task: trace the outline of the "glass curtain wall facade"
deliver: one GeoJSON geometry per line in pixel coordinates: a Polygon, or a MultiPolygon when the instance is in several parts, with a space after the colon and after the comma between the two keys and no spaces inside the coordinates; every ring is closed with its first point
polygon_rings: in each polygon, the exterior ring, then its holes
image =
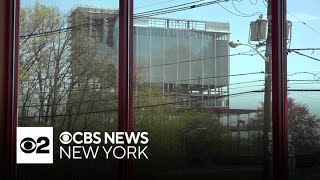
{"type": "Polygon", "coordinates": [[[202,22],[173,19],[161,19],[151,18],[141,20],[139,19],[135,20],[134,33],[134,49],[135,66],[137,70],[137,74],[141,76],[142,82],[148,86],[157,86],[161,88],[163,92],[167,92],[175,96],[177,101],[182,101],[181,106],[189,106],[194,105],[193,101],[183,102],[192,99],[208,99],[201,102],[201,106],[217,107],[228,107],[228,97],[216,98],[212,98],[228,94],[229,74],[229,50],[228,46],[229,38],[229,23],[202,22]]]}

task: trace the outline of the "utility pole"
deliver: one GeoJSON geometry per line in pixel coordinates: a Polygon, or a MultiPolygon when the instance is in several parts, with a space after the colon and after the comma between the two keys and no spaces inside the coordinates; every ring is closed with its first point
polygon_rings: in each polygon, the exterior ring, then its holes
{"type": "Polygon", "coordinates": [[[271,14],[271,0],[268,0],[267,12],[268,26],[268,32],[266,42],[266,48],[265,57],[266,57],[268,61],[265,61],[265,88],[264,101],[263,134],[262,138],[263,158],[263,180],[269,180],[271,176],[271,170],[272,170],[269,156],[268,146],[269,142],[268,135],[271,129],[271,120],[272,122],[271,115],[271,111],[272,107],[271,98],[272,98],[271,89],[272,75],[271,77],[272,71],[272,35],[271,14]]]}

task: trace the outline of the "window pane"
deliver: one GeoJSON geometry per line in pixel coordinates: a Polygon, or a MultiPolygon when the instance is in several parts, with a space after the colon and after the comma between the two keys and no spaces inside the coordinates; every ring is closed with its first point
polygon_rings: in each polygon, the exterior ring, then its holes
{"type": "Polygon", "coordinates": [[[135,81],[134,110],[134,128],[135,132],[148,131],[150,140],[148,149],[149,159],[145,161],[135,161],[134,165],[135,179],[232,179],[236,177],[240,179],[260,179],[264,176],[271,176],[271,163],[272,156],[267,149],[271,141],[267,136],[271,134],[271,87],[264,85],[265,78],[270,86],[271,72],[265,72],[265,56],[271,57],[271,52],[265,53],[268,28],[267,21],[267,3],[263,1],[165,1],[161,0],[153,1],[140,1],[136,0],[134,6],[135,54],[136,74],[142,73],[139,67],[143,64],[149,67],[141,78],[135,81]],[[229,48],[229,42],[233,40],[238,48],[229,48]],[[142,34],[142,28],[146,33],[142,34]],[[264,15],[259,19],[260,14],[264,15]]]}
{"type": "Polygon", "coordinates": [[[289,51],[288,56],[288,110],[289,132],[289,174],[291,179],[319,179],[320,175],[319,170],[320,147],[319,130],[320,126],[319,121],[320,116],[319,111],[319,79],[320,58],[319,44],[316,42],[319,40],[320,24],[319,20],[320,14],[318,10],[314,7],[319,7],[320,1],[312,0],[305,4],[298,3],[292,0],[288,0],[287,17],[289,21],[288,27],[289,27],[288,47],[289,51]]]}
{"type": "MultiPolygon", "coordinates": [[[[66,131],[71,133],[80,132],[110,132],[117,131],[118,54],[117,47],[118,35],[116,25],[117,24],[119,4],[117,0],[99,1],[101,0],[83,1],[71,0],[67,1],[45,0],[34,1],[21,0],[20,30],[19,93],[19,127],[53,127],[54,133],[54,165],[18,165],[18,179],[97,179],[104,178],[115,179],[117,175],[117,163],[115,159],[106,160],[104,152],[100,150],[96,159],[90,157],[86,159],[83,154],[82,147],[88,151],[89,145],[80,144],[75,156],[84,158],[80,160],[69,159],[65,154],[61,153],[59,136],[61,132],[66,131]]],[[[69,153],[67,144],[64,148],[69,153]]]]}

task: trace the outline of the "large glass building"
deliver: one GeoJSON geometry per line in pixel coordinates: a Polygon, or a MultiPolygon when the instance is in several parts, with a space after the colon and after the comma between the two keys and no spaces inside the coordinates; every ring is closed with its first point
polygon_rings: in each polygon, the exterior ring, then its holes
{"type": "Polygon", "coordinates": [[[200,101],[202,106],[228,106],[228,98],[224,97],[228,92],[229,76],[229,50],[228,46],[229,38],[229,23],[214,22],[194,21],[175,19],[147,18],[139,18],[134,21],[134,30],[135,56],[136,68],[140,70],[138,72],[143,74],[144,83],[161,87],[165,92],[173,93],[181,104],[186,106],[194,104],[198,102],[191,99],[208,99],[200,101]]]}
{"type": "MultiPolygon", "coordinates": [[[[134,19],[134,60],[136,69],[135,74],[140,77],[135,83],[147,86],[160,88],[164,92],[169,94],[174,97],[180,106],[187,107],[195,105],[199,105],[205,107],[228,107],[229,77],[229,50],[228,46],[229,38],[229,23],[197,21],[178,19],[150,18],[138,17],[134,19]]],[[[79,38],[74,37],[72,40],[72,53],[76,56],[72,62],[73,75],[75,79],[81,79],[87,81],[94,82],[95,86],[100,87],[107,86],[98,81],[102,78],[92,75],[88,77],[88,73],[77,72],[82,69],[85,70],[93,64],[92,58],[84,57],[88,61],[81,60],[78,54],[80,49],[88,49],[88,41],[83,37],[91,37],[96,50],[93,54],[97,53],[101,56],[110,56],[106,51],[117,53],[118,43],[118,34],[117,11],[105,9],[85,8],[79,7],[72,12],[70,16],[70,23],[74,26],[85,24],[90,27],[83,30],[79,38]]]]}

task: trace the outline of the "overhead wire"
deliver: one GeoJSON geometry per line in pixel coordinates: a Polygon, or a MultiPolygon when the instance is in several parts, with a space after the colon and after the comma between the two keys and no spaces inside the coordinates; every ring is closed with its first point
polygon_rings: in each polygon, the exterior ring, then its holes
{"type": "MultiPolygon", "coordinates": [[[[259,72],[255,72],[245,73],[235,74],[223,76],[206,77],[201,78],[202,80],[205,79],[210,79],[221,78],[232,77],[243,76],[257,74],[262,74],[265,72],[261,71],[259,72]]],[[[181,80],[167,81],[163,83],[166,83],[175,82],[182,81],[197,80],[200,78],[196,78],[192,79],[187,79],[181,80]]],[[[104,87],[98,87],[95,89],[106,89],[119,87],[116,85],[112,86],[104,87]]],[[[81,90],[88,90],[87,89],[82,89],[84,88],[80,89],[81,90]]],[[[37,79],[36,79],[33,81],[37,81],[37,79]]],[[[46,79],[45,79],[43,80],[48,80],[46,79]]],[[[27,81],[32,81],[30,80],[29,80],[27,81]]],[[[252,82],[251,80],[250,82],[252,82]]]]}
{"type": "Polygon", "coordinates": [[[286,76],[292,76],[300,74],[305,74],[312,75],[315,80],[320,80],[320,76],[319,75],[320,73],[305,72],[297,72],[295,73],[289,74],[286,76]]]}
{"type": "Polygon", "coordinates": [[[190,3],[185,3],[177,5],[166,7],[158,9],[146,11],[145,12],[137,13],[134,15],[138,16],[142,14],[154,13],[156,12],[165,11],[169,9],[180,8],[182,6],[184,6],[197,3],[202,1],[206,1],[204,0],[196,0],[198,1],[188,2],[190,3]]]}
{"type": "MultiPolygon", "coordinates": [[[[103,101],[102,102],[110,100],[114,100],[118,97],[117,96],[113,96],[107,99],[100,99],[102,98],[95,100],[86,100],[73,102],[54,104],[45,104],[44,106],[62,105],[74,104],[78,103],[82,103],[99,102],[103,101]]],[[[180,91],[174,90],[170,92],[155,93],[145,95],[137,94],[139,95],[134,95],[134,98],[147,97],[153,97],[149,95],[152,95],[156,97],[167,96],[171,96],[175,94],[180,92],[184,92],[185,91],[180,91]]],[[[244,82],[234,83],[238,85],[240,84],[243,84],[252,83],[252,81],[246,81],[248,82],[244,82]]],[[[31,104],[33,105],[28,105],[28,107],[37,107],[42,106],[39,104],[31,104]]],[[[87,88],[86,90],[96,90],[98,89],[92,88],[87,88]]],[[[55,91],[58,92],[65,92],[67,91],[60,90],[55,91]]],[[[107,88],[102,87],[97,90],[102,90],[107,88]]],[[[50,93],[47,91],[42,91],[42,93],[50,93]]],[[[236,88],[242,88],[245,86],[240,86],[236,88]]],[[[191,90],[193,91],[198,89],[190,89],[191,92],[191,90]]],[[[264,81],[262,80],[260,81],[255,81],[258,82],[264,81]]],[[[78,89],[80,90],[84,90],[85,89],[78,89]]],[[[203,95],[206,96],[206,94],[203,95]]],[[[228,84],[231,85],[233,84],[228,84]]],[[[183,94],[186,95],[188,94],[183,94]]],[[[234,89],[236,89],[235,87],[234,89]]],[[[22,107],[21,105],[20,107],[22,107]]]]}
{"type": "MultiPolygon", "coordinates": [[[[263,15],[262,14],[261,12],[257,12],[249,14],[246,14],[242,12],[235,6],[234,1],[234,0],[231,1],[233,7],[237,12],[246,17],[250,17],[259,15],[263,15]]],[[[251,0],[250,1],[251,3],[251,0]]]]}
{"type": "MultiPolygon", "coordinates": [[[[217,58],[228,57],[243,55],[247,55],[245,53],[249,52],[247,51],[244,52],[236,53],[228,55],[223,55],[211,57],[203,58],[193,59],[185,61],[180,62],[176,62],[160,64],[155,65],[145,66],[138,67],[135,69],[141,69],[153,67],[165,66],[179,64],[194,62],[200,61],[203,60],[213,60],[217,58]]],[[[180,59],[171,59],[173,60],[168,60],[169,61],[176,61],[180,59]]]]}
{"type": "Polygon", "coordinates": [[[101,25],[104,23],[102,22],[98,23],[85,23],[75,26],[71,26],[64,28],[56,29],[48,31],[35,33],[28,34],[22,35],[19,37],[22,39],[27,39],[33,37],[40,37],[49,35],[58,34],[65,32],[80,30],[84,29],[85,28],[89,28],[91,26],[96,26],[101,25]]]}
{"type": "MultiPolygon", "coordinates": [[[[225,2],[230,0],[214,0],[216,1],[212,1],[198,4],[189,5],[185,7],[182,7],[174,9],[164,10],[156,12],[143,13],[139,13],[134,16],[134,19],[140,18],[144,18],[153,16],[166,14],[175,12],[179,12],[180,11],[192,9],[206,6],[214,4],[219,4],[221,2],[225,2]]],[[[187,4],[189,4],[188,2],[187,4]]]]}
{"type": "MultiPolygon", "coordinates": [[[[168,63],[157,65],[144,66],[140,67],[136,67],[136,69],[140,69],[154,67],[163,66],[179,64],[194,62],[204,60],[213,60],[217,58],[228,57],[236,56],[241,55],[244,53],[248,52],[249,51],[246,51],[242,52],[229,55],[225,55],[209,57],[205,58],[192,59],[187,61],[177,62],[172,63],[168,63]]],[[[53,79],[68,78],[72,78],[72,76],[68,76],[62,75],[64,76],[57,76],[59,77],[52,76],[48,76],[44,78],[38,78],[31,80],[24,80],[22,81],[26,81],[40,80],[53,79]]],[[[177,59],[173,59],[171,60],[177,61],[177,59]]]]}
{"type": "Polygon", "coordinates": [[[289,50],[288,48],[288,52],[293,51],[319,51],[320,49],[320,48],[290,48],[289,50]]]}
{"type": "Polygon", "coordinates": [[[265,7],[268,8],[267,4],[267,0],[262,0],[265,7]]]}
{"type": "Polygon", "coordinates": [[[256,1],[254,2],[251,0],[249,0],[252,5],[256,5],[258,2],[258,0],[254,0],[256,1]]]}
{"type": "MultiPolygon", "coordinates": [[[[28,116],[24,117],[20,116],[20,118],[33,117],[63,117],[77,115],[97,114],[102,113],[110,113],[114,112],[114,113],[118,112],[118,109],[114,108],[114,109],[105,110],[97,111],[81,112],[75,113],[68,113],[52,115],[40,115],[28,116]]],[[[165,103],[159,104],[140,106],[132,107],[135,109],[141,109],[146,110],[146,108],[152,108],[160,106],[170,105],[177,104],[185,102],[193,101],[197,101],[208,100],[206,99],[194,99],[196,100],[182,101],[169,103],[165,103]]],[[[249,92],[244,92],[232,94],[232,96],[238,96],[246,94],[255,93],[260,93],[257,91],[251,91],[249,92]]],[[[215,97],[216,99],[221,97],[215,97]]]]}
{"type": "MultiPolygon", "coordinates": [[[[226,97],[235,96],[244,95],[252,93],[261,93],[266,92],[263,90],[255,90],[251,91],[246,91],[237,93],[227,94],[229,95],[224,95],[209,97],[205,99],[197,99],[178,101],[164,103],[152,104],[147,105],[135,106],[132,108],[137,109],[141,109],[145,110],[148,108],[152,108],[162,106],[178,104],[182,104],[186,102],[207,101],[205,100],[213,99],[217,99],[226,97]]],[[[77,115],[89,114],[106,113],[111,112],[115,112],[119,111],[115,108],[113,109],[105,110],[89,112],[82,112],[65,114],[53,115],[56,116],[66,116],[77,115]]],[[[288,91],[297,92],[320,92],[320,89],[288,89],[288,91]]],[[[39,116],[34,116],[37,117],[41,117],[39,116]]],[[[47,114],[46,116],[44,117],[47,117],[47,114]]],[[[50,115],[48,115],[48,116],[52,116],[50,115]]]]}
{"type": "Polygon", "coordinates": [[[319,31],[318,31],[314,28],[308,24],[304,21],[302,20],[292,13],[288,11],[286,12],[296,19],[306,26],[312,30],[317,33],[319,33],[319,31]]]}
{"type": "Polygon", "coordinates": [[[197,78],[189,79],[177,80],[171,81],[167,81],[167,83],[174,82],[187,81],[194,80],[209,79],[225,78],[228,77],[240,76],[244,76],[258,74],[264,74],[264,71],[258,71],[260,72],[245,73],[236,74],[223,76],[215,76],[211,77],[199,78],[201,77],[197,78]]]}
{"type": "Polygon", "coordinates": [[[314,85],[319,84],[320,86],[320,81],[318,82],[312,82],[298,83],[290,83],[290,85],[299,85],[312,84],[314,85]]]}
{"type": "MultiPolygon", "coordinates": [[[[106,99],[104,100],[100,99],[98,100],[86,101],[78,102],[74,102],[66,103],[63,104],[61,103],[55,105],[64,105],[78,103],[83,103],[94,102],[101,101],[112,100],[110,99],[106,99]]],[[[295,91],[302,92],[300,91],[308,92],[313,91],[317,92],[320,90],[316,89],[289,89],[289,91],[295,91]]],[[[260,82],[264,80],[258,80],[256,81],[252,81],[242,82],[230,84],[228,85],[234,85],[242,83],[242,84],[256,82],[260,82]]],[[[287,80],[290,81],[316,81],[320,82],[317,80],[287,80]]],[[[38,107],[41,105],[27,105],[29,106],[24,106],[27,107],[38,107]]],[[[240,86],[242,87],[235,87],[239,89],[241,88],[245,88],[245,86],[240,86]]],[[[139,96],[135,96],[135,98],[144,96],[142,95],[137,95],[139,96]]],[[[160,96],[159,94],[155,94],[156,97],[160,96]]],[[[265,92],[263,91],[253,91],[256,92],[265,92]]],[[[44,106],[54,106],[49,104],[47,105],[44,106]]],[[[165,96],[170,96],[170,94],[166,94],[165,96]]],[[[151,95],[147,95],[147,97],[149,96],[151,95]]],[[[146,97],[145,94],[144,97],[146,97]]],[[[202,99],[205,100],[207,99],[202,99]]],[[[258,84],[257,86],[259,86],[258,84]]]]}
{"type": "MultiPolygon", "coordinates": [[[[155,107],[159,106],[170,105],[178,104],[186,102],[203,101],[211,99],[217,99],[226,97],[230,96],[234,96],[243,94],[254,93],[261,92],[258,90],[254,90],[256,91],[246,91],[242,92],[223,95],[218,96],[214,96],[208,97],[204,99],[194,99],[190,100],[176,101],[163,103],[153,104],[146,105],[140,106],[135,106],[134,109],[141,108],[155,107]]],[[[106,111],[100,111],[103,112],[109,112],[108,110],[106,111]]],[[[117,109],[114,109],[110,111],[113,111],[117,109]]],[[[98,100],[96,101],[100,101],[102,100],[98,100]]],[[[94,102],[96,102],[95,100],[94,102]]],[[[27,107],[26,105],[25,107],[27,107]]],[[[38,107],[37,105],[36,107],[38,107]]]]}
{"type": "MultiPolygon", "coordinates": [[[[294,72],[296,73],[288,74],[288,76],[292,76],[300,74],[309,74],[314,76],[314,80],[298,79],[292,79],[294,80],[289,79],[288,82],[291,81],[307,81],[305,82],[311,81],[320,82],[320,79],[318,75],[320,73],[304,72],[294,72]]],[[[200,78],[200,79],[211,79],[218,78],[234,77],[248,75],[258,74],[262,74],[265,72],[261,71],[259,72],[251,72],[245,73],[235,74],[224,76],[220,76],[206,77],[200,78]]],[[[79,91],[84,90],[94,90],[114,88],[119,87],[116,85],[112,86],[105,87],[89,88],[82,88],[78,89],[79,91]]],[[[265,80],[251,80],[253,81],[248,81],[233,83],[229,84],[229,86],[247,83],[250,83],[261,82],[265,80]]],[[[43,78],[40,80],[45,80],[57,78],[69,78],[73,76],[62,76],[60,77],[49,77],[43,78]]],[[[164,82],[165,83],[175,82],[179,81],[200,80],[199,78],[195,78],[193,79],[189,79],[179,80],[164,82]]],[[[37,81],[40,79],[34,79],[30,80],[25,80],[21,82],[26,82],[30,81],[31,82],[37,81]]],[[[73,91],[76,89],[72,89],[73,91]]],[[[63,92],[66,91],[65,89],[63,92]]]]}
{"type": "Polygon", "coordinates": [[[293,80],[288,80],[288,82],[292,81],[301,82],[320,82],[320,80],[311,80],[299,79],[295,79],[293,80]]]}
{"type": "MultiPolygon", "coordinates": [[[[226,2],[230,0],[219,0],[196,4],[194,3],[200,2],[206,0],[199,0],[197,1],[191,2],[168,7],[155,10],[145,11],[147,12],[138,13],[134,15],[134,19],[142,17],[149,17],[157,15],[166,14],[185,10],[197,8],[214,4],[222,2],[226,2]],[[187,7],[184,7],[180,8],[182,7],[180,6],[186,6],[187,7]],[[190,5],[189,7],[185,5],[190,5]],[[189,4],[193,4],[194,5],[191,5],[189,4]]],[[[75,26],[71,26],[69,27],[56,29],[44,32],[33,33],[22,35],[19,37],[22,39],[26,39],[32,37],[39,37],[47,35],[57,34],[58,33],[67,32],[75,30],[79,30],[87,27],[101,25],[104,23],[102,22],[100,23],[85,23],[81,25],[75,26]]]]}
{"type": "Polygon", "coordinates": [[[294,50],[290,51],[293,52],[299,55],[309,58],[313,60],[320,61],[320,59],[307,55],[294,50]]]}
{"type": "Polygon", "coordinates": [[[169,2],[178,1],[176,0],[169,0],[161,2],[157,3],[151,4],[148,5],[135,7],[134,9],[141,9],[142,8],[154,6],[167,3],[169,2]]]}
{"type": "MultiPolygon", "coordinates": [[[[231,0],[233,7],[239,14],[233,12],[225,7],[219,3],[218,4],[219,6],[228,12],[236,16],[243,17],[251,17],[263,14],[260,12],[256,12],[251,14],[247,14],[243,13],[237,9],[235,5],[234,6],[234,1],[236,0],[231,0]]],[[[240,1],[235,1],[238,2],[242,2],[240,1]]]]}

